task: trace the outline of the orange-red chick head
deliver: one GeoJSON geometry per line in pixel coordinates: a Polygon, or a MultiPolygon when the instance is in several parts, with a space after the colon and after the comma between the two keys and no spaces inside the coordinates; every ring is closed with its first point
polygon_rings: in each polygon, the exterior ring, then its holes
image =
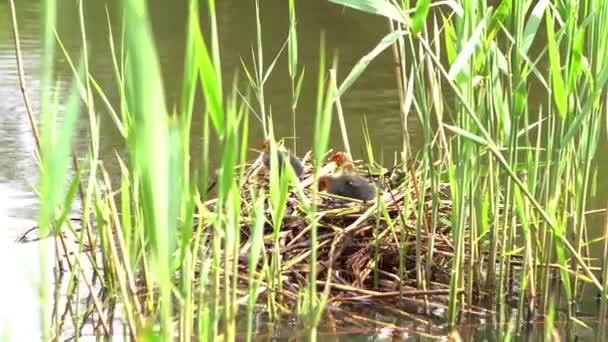
{"type": "Polygon", "coordinates": [[[330,157],[330,161],[333,161],[338,167],[349,166],[353,167],[351,166],[353,165],[352,161],[348,155],[344,152],[336,152],[330,157]]]}

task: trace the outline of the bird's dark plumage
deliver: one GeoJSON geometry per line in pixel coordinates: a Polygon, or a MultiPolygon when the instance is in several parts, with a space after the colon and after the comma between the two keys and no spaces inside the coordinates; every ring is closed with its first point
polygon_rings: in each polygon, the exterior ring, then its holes
{"type": "MultiPolygon", "coordinates": [[[[301,161],[290,152],[281,150],[277,150],[277,159],[279,166],[279,172],[282,172],[285,162],[288,159],[291,166],[296,176],[299,177],[304,173],[304,166],[301,161]]],[[[263,150],[264,152],[262,157],[264,165],[270,171],[271,158],[270,151],[268,145],[269,142],[266,139],[263,144],[263,150]]]]}
{"type": "Polygon", "coordinates": [[[325,189],[328,193],[339,196],[356,199],[364,201],[369,201],[375,198],[375,192],[374,188],[366,178],[358,175],[345,173],[340,175],[325,175],[320,178],[319,185],[320,191],[325,189]]]}

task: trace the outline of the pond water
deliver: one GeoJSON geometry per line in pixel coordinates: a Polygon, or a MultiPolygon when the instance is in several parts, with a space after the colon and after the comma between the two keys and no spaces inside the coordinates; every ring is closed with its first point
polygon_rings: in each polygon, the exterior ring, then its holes
{"type": "MultiPolygon", "coordinates": [[[[298,153],[310,150],[313,138],[318,50],[321,32],[325,32],[328,49],[339,54],[339,74],[343,77],[361,57],[372,49],[386,32],[386,22],[382,19],[348,11],[324,1],[300,2],[298,7],[299,25],[300,63],[306,67],[306,76],[296,118],[298,153]]],[[[34,202],[24,205],[23,201],[35,199],[31,190],[37,180],[37,166],[33,154],[34,144],[18,84],[13,38],[10,28],[10,12],[7,3],[1,3],[0,18],[6,28],[0,32],[0,184],[6,187],[10,205],[8,216],[29,218],[35,217],[34,202]]],[[[392,57],[389,53],[375,61],[344,98],[343,103],[346,122],[353,153],[360,156],[364,146],[363,123],[365,118],[378,156],[384,156],[385,160],[393,160],[393,152],[400,150],[401,128],[392,57]]],[[[160,56],[169,108],[178,103],[181,89],[187,8],[183,2],[175,4],[162,1],[150,1],[150,9],[156,42],[160,56]]],[[[241,71],[241,59],[251,67],[251,51],[255,44],[255,10],[253,1],[226,0],[218,2],[219,26],[225,84],[229,84],[235,72],[241,71]]],[[[104,2],[86,1],[84,9],[90,59],[90,71],[113,103],[117,103],[104,2]]],[[[39,26],[40,3],[36,1],[18,1],[17,9],[27,88],[35,112],[38,111],[40,87],[40,57],[39,26]]],[[[293,137],[290,88],[285,54],[279,60],[266,88],[266,97],[273,113],[276,136],[293,137]]],[[[266,0],[261,7],[265,60],[269,65],[285,42],[287,26],[287,4],[281,0],[266,0]]],[[[77,59],[81,44],[77,4],[60,1],[58,33],[73,59],[77,59]]],[[[101,113],[101,156],[112,168],[116,150],[121,150],[117,133],[99,102],[98,109],[101,113]]],[[[71,80],[72,73],[62,54],[58,51],[56,72],[61,81],[71,80]]],[[[76,151],[83,155],[86,150],[88,124],[82,116],[76,151]]],[[[120,15],[116,1],[107,1],[115,35],[119,34],[120,15]]],[[[261,125],[256,123],[253,118],[251,146],[258,147],[261,139],[261,125]]],[[[335,124],[331,142],[335,148],[341,148],[341,137],[335,124]]],[[[11,234],[18,234],[25,227],[11,227],[11,234]]],[[[200,127],[199,116],[194,115],[193,127],[200,127]]],[[[200,14],[205,26],[206,14],[200,14]]]]}
{"type": "MultiPolygon", "coordinates": [[[[0,236],[12,240],[35,225],[37,205],[36,196],[33,190],[37,182],[37,166],[34,156],[34,143],[19,87],[8,3],[0,1],[0,22],[4,23],[0,35],[0,195],[0,236]]],[[[310,149],[313,143],[313,134],[319,37],[324,30],[328,49],[337,52],[339,59],[339,74],[342,79],[359,59],[373,48],[387,32],[387,25],[384,19],[362,14],[333,5],[326,1],[297,1],[299,53],[300,63],[306,67],[306,77],[296,119],[298,155],[310,149]]],[[[402,135],[392,56],[389,51],[374,61],[343,99],[344,114],[354,156],[360,156],[364,146],[363,121],[365,117],[376,156],[388,162],[392,161],[394,153],[400,150],[402,135]]],[[[184,1],[150,1],[150,10],[170,108],[179,101],[182,79],[187,8],[184,1]]],[[[236,0],[222,0],[217,2],[223,71],[228,85],[234,73],[241,70],[241,58],[248,66],[252,65],[252,49],[255,44],[255,14],[254,1],[236,0]]],[[[107,94],[111,102],[117,103],[114,75],[108,40],[108,31],[105,13],[107,5],[116,35],[120,21],[118,2],[114,1],[84,1],[85,22],[87,31],[91,73],[107,94]]],[[[27,88],[35,113],[39,110],[40,75],[40,1],[24,0],[16,2],[27,88]]],[[[287,71],[287,55],[282,55],[266,88],[267,103],[271,106],[277,136],[292,136],[290,84],[287,71]]],[[[265,59],[268,65],[284,44],[288,28],[287,2],[283,0],[263,0],[261,10],[265,59]]],[[[58,34],[75,60],[81,47],[77,2],[60,0],[58,14],[58,34]]],[[[101,114],[101,156],[111,169],[114,165],[115,151],[122,149],[117,132],[100,104],[97,104],[101,114]]],[[[86,153],[88,125],[83,117],[80,122],[76,151],[82,155],[86,153]]],[[[56,74],[63,81],[70,80],[72,75],[64,57],[58,55],[56,74]]],[[[261,138],[261,127],[253,119],[251,144],[256,148],[261,138]]],[[[330,143],[339,150],[342,146],[339,129],[335,124],[330,143]]],[[[495,339],[500,329],[488,328],[484,336],[495,339]]],[[[410,136],[416,143],[418,126],[414,122],[411,126],[410,136]]],[[[596,203],[605,203],[606,195],[602,192],[596,203]]],[[[598,187],[606,188],[606,180],[599,179],[598,187]]],[[[592,312],[593,301],[588,302],[585,311],[592,312]]],[[[193,127],[201,126],[196,115],[193,127]]],[[[601,219],[596,219],[597,227],[601,230],[601,219]]],[[[202,21],[205,26],[206,15],[201,12],[202,21]]],[[[600,154],[600,158],[608,158],[606,154],[600,154]]],[[[475,333],[468,332],[468,336],[475,337],[475,333]]]]}

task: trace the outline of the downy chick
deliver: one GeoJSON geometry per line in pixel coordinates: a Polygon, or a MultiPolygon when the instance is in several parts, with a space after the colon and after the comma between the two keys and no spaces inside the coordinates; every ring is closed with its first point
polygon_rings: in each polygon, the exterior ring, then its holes
{"type": "Polygon", "coordinates": [[[327,193],[343,197],[351,198],[363,201],[372,201],[375,197],[375,191],[373,187],[366,178],[355,174],[344,173],[339,175],[325,175],[319,178],[319,190],[326,190],[327,193]]]}
{"type": "MultiPolygon", "coordinates": [[[[304,167],[301,161],[290,152],[284,149],[277,148],[277,159],[279,166],[279,172],[282,172],[285,162],[288,159],[291,166],[294,172],[297,177],[301,177],[304,171],[304,167]]],[[[267,139],[265,139],[262,144],[263,155],[262,157],[264,165],[268,171],[270,169],[271,160],[270,149],[270,141],[267,139]]]]}
{"type": "Polygon", "coordinates": [[[319,190],[325,190],[330,194],[365,201],[369,201],[375,199],[375,192],[374,188],[367,179],[353,172],[353,164],[349,156],[343,152],[337,152],[329,159],[337,165],[338,169],[336,174],[325,175],[319,178],[319,190]]]}

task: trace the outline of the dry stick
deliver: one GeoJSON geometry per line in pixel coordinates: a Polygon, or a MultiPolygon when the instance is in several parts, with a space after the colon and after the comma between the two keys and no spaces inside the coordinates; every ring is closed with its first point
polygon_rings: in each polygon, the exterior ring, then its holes
{"type": "MultiPolygon", "coordinates": [[[[310,255],[311,251],[309,250],[299,254],[285,262],[282,268],[283,272],[284,272],[295,266],[297,264],[303,261],[304,261],[304,259],[310,255]]],[[[326,240],[321,242],[318,244],[318,248],[325,247],[330,241],[330,239],[326,239],[326,240]]]]}
{"type": "MultiPolygon", "coordinates": [[[[261,169],[263,164],[262,159],[263,161],[263,157],[261,153],[251,166],[246,174],[242,180],[240,185],[239,188],[242,189],[244,185],[248,183],[249,179],[253,176],[257,175],[261,169]]],[[[217,180],[217,179],[213,182],[212,186],[211,184],[207,190],[208,193],[213,187],[214,187],[217,180]]]]}
{"type": "Polygon", "coordinates": [[[39,154],[40,146],[40,139],[36,121],[33,112],[26,90],[22,60],[21,53],[20,42],[18,30],[14,0],[9,0],[14,38],[15,47],[19,81],[20,89],[24,102],[28,116],[30,125],[36,144],[36,150],[39,154]]]}
{"type": "Polygon", "coordinates": [[[365,294],[356,296],[338,297],[332,301],[351,301],[368,299],[381,298],[391,298],[393,297],[400,298],[419,297],[433,295],[449,295],[449,289],[436,289],[434,290],[424,290],[402,291],[401,293],[398,291],[383,292],[379,292],[375,294],[365,294]]]}
{"type": "MultiPolygon", "coordinates": [[[[283,254],[299,248],[306,248],[310,245],[308,241],[303,241],[296,244],[291,243],[284,248],[279,251],[283,254]]],[[[327,240],[336,234],[332,233],[327,233],[319,236],[317,240],[320,242],[327,240]]],[[[310,226],[309,226],[304,230],[302,231],[306,232],[310,231],[310,226]]],[[[303,236],[302,234],[298,234],[298,237],[303,236]]],[[[291,241],[295,241],[295,239],[291,241]]]]}
{"type": "MultiPolygon", "coordinates": [[[[403,67],[401,63],[402,58],[401,54],[399,50],[399,46],[396,41],[392,46],[393,51],[393,55],[395,66],[395,74],[398,93],[400,110],[402,127],[403,133],[403,144],[404,152],[410,154],[409,137],[407,130],[407,121],[408,113],[406,113],[405,104],[404,76],[404,71],[403,67]]],[[[389,28],[391,32],[394,32],[395,30],[394,22],[390,19],[388,19],[389,28]]]]}
{"type": "MultiPolygon", "coordinates": [[[[374,203],[373,205],[368,208],[366,212],[361,215],[357,220],[344,229],[344,233],[348,233],[357,230],[361,224],[370,217],[373,213],[377,212],[378,203],[374,203]]],[[[384,201],[387,207],[393,204],[393,201],[397,201],[401,200],[404,196],[404,191],[399,191],[396,197],[391,195],[393,194],[388,194],[382,197],[381,200],[384,201]]]]}
{"type": "MultiPolygon", "coordinates": [[[[352,158],[352,156],[349,142],[344,118],[343,111],[339,95],[337,95],[334,99],[339,121],[344,147],[348,155],[352,158]]],[[[331,77],[330,77],[333,88],[335,94],[338,94],[338,89],[336,81],[337,77],[335,68],[330,70],[331,77]]]]}
{"type": "Polygon", "coordinates": [[[592,209],[585,211],[585,215],[595,214],[599,213],[603,213],[607,211],[607,208],[601,208],[599,209],[592,209]]]}

